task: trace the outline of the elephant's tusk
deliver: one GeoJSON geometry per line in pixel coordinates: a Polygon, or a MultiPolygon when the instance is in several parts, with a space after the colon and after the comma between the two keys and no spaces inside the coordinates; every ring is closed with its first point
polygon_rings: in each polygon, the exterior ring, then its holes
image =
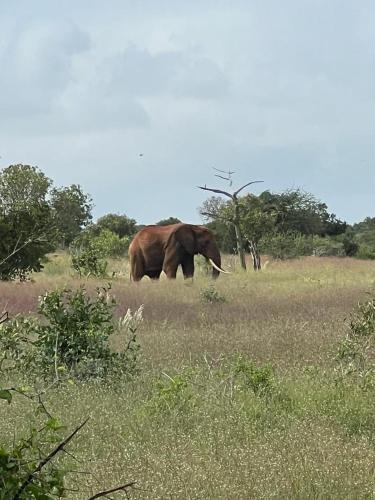
{"type": "Polygon", "coordinates": [[[209,259],[209,260],[212,266],[217,270],[222,273],[227,274],[232,274],[228,271],[226,271],[217,266],[214,261],[210,258],[209,259]]]}

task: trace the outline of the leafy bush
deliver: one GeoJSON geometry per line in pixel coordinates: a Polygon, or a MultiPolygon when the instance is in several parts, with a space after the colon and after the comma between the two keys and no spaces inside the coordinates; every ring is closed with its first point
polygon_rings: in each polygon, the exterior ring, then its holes
{"type": "Polygon", "coordinates": [[[372,379],[375,372],[375,299],[371,299],[364,303],[360,304],[355,312],[352,316],[349,323],[349,331],[339,347],[338,358],[341,363],[341,367],[344,373],[358,375],[365,384],[372,379]]]}
{"type": "Polygon", "coordinates": [[[261,366],[257,366],[251,361],[247,360],[240,356],[234,364],[234,378],[241,384],[242,388],[250,389],[257,395],[261,395],[270,391],[273,386],[273,380],[274,374],[272,366],[268,364],[261,366]]]}
{"type": "Polygon", "coordinates": [[[210,285],[209,287],[202,289],[200,293],[200,297],[202,302],[212,304],[216,303],[217,304],[226,302],[226,298],[216,289],[214,285],[210,285]]]}
{"type": "Polygon", "coordinates": [[[74,240],[70,247],[72,258],[72,266],[79,274],[87,277],[91,276],[100,277],[106,277],[107,263],[106,258],[111,257],[119,257],[125,255],[128,249],[130,242],[130,238],[125,236],[121,238],[116,234],[105,228],[99,232],[91,228],[85,231],[74,240]]]}
{"type": "Polygon", "coordinates": [[[17,368],[33,368],[41,372],[47,377],[55,376],[58,380],[63,374],[76,378],[99,377],[104,378],[111,374],[133,374],[136,369],[136,364],[139,348],[136,337],[136,331],[142,320],[143,305],[133,315],[130,310],[120,319],[116,329],[113,320],[114,299],[109,293],[109,288],[97,288],[96,297],[91,298],[83,287],[76,290],[65,289],[47,292],[39,300],[38,311],[42,318],[34,320],[20,317],[1,326],[0,346],[5,358],[2,362],[10,362],[17,368]],[[127,332],[126,347],[120,352],[112,352],[109,343],[111,337],[116,331],[123,331],[127,332]]]}
{"type": "MultiPolygon", "coordinates": [[[[5,500],[16,498],[21,500],[32,499],[46,499],[61,498],[65,492],[64,483],[65,471],[61,466],[49,461],[41,468],[42,459],[50,454],[52,446],[58,445],[61,441],[60,431],[62,427],[56,418],[51,417],[46,411],[44,406],[40,401],[36,412],[43,413],[45,417],[43,426],[32,425],[28,437],[15,439],[10,449],[0,445],[0,500],[5,500]]],[[[2,389],[0,393],[0,399],[6,400],[10,404],[12,400],[12,390],[2,389]]]]}
{"type": "Polygon", "coordinates": [[[314,246],[312,237],[306,236],[299,233],[289,232],[291,233],[273,233],[262,240],[260,247],[262,252],[267,254],[277,259],[285,259],[294,258],[305,255],[312,255],[313,253],[314,246]]]}
{"type": "Polygon", "coordinates": [[[374,246],[368,245],[364,245],[360,244],[358,250],[356,254],[356,257],[360,259],[364,259],[375,260],[375,244],[374,246]]]}

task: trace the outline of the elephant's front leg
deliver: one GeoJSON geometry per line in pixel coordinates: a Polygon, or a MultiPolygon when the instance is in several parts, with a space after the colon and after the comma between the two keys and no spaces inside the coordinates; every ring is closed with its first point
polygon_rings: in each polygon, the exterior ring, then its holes
{"type": "Polygon", "coordinates": [[[182,260],[181,264],[183,273],[185,279],[194,277],[194,255],[187,254],[182,260]]]}
{"type": "Polygon", "coordinates": [[[173,254],[166,254],[163,264],[163,270],[167,277],[167,278],[171,279],[175,279],[176,277],[178,267],[180,263],[180,262],[177,256],[173,254]]]}

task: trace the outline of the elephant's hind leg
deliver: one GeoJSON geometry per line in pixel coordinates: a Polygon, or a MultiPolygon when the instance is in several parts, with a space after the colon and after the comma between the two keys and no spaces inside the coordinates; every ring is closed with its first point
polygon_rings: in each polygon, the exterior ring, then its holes
{"type": "Polygon", "coordinates": [[[131,260],[131,279],[136,282],[141,280],[144,275],[145,275],[143,262],[141,258],[140,257],[134,256],[131,260]]]}

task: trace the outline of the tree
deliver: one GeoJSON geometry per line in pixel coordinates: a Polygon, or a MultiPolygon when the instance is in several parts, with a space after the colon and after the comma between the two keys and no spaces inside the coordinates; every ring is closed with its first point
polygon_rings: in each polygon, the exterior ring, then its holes
{"type": "Polygon", "coordinates": [[[58,188],[54,188],[51,193],[51,205],[54,215],[54,219],[59,235],[60,244],[64,247],[69,246],[72,241],[79,235],[83,228],[87,226],[93,218],[91,212],[93,207],[91,197],[83,192],[80,186],[74,184],[68,187],[58,188]]]}
{"type": "Polygon", "coordinates": [[[336,218],[336,215],[328,212],[327,205],[316,198],[310,193],[298,189],[296,190],[288,190],[282,193],[272,193],[268,191],[263,192],[259,197],[265,211],[276,215],[276,231],[280,233],[298,233],[306,235],[317,235],[321,236],[343,234],[348,224],[336,218]]]}
{"type": "MultiPolygon", "coordinates": [[[[250,181],[235,191],[231,193],[220,189],[210,188],[206,186],[198,186],[200,189],[224,195],[231,200],[227,206],[228,210],[227,213],[220,216],[229,223],[233,225],[236,234],[237,248],[240,257],[241,267],[246,271],[245,248],[241,224],[240,206],[238,196],[241,191],[246,187],[255,183],[262,182],[264,181],[250,181]]],[[[230,186],[232,185],[232,175],[234,172],[229,171],[227,172],[216,169],[217,171],[227,175],[227,177],[217,174],[214,175],[228,181],[230,186]]],[[[201,211],[201,215],[209,219],[213,216],[210,213],[201,211]]],[[[220,201],[216,203],[220,205],[220,201]]]]}
{"type": "Polygon", "coordinates": [[[183,222],[179,219],[174,217],[168,217],[170,218],[160,220],[160,221],[156,223],[156,225],[163,226],[175,224],[183,222]]]}
{"type": "MultiPolygon", "coordinates": [[[[264,211],[261,201],[257,196],[250,194],[238,198],[237,203],[238,203],[239,225],[243,239],[244,249],[248,250],[252,256],[253,260],[253,268],[256,270],[261,268],[259,249],[258,249],[260,240],[273,230],[275,225],[275,219],[274,214],[264,211]]],[[[235,249],[237,244],[235,231],[232,221],[234,217],[234,209],[231,202],[218,197],[212,197],[204,202],[200,212],[202,216],[212,221],[207,225],[215,231],[222,249],[232,254],[235,249]]]]}
{"type": "Polygon", "coordinates": [[[123,215],[110,213],[105,215],[98,219],[95,225],[95,232],[99,232],[104,229],[107,229],[118,235],[122,239],[124,236],[131,237],[137,232],[136,225],[136,221],[128,217],[124,214],[123,215]]]}
{"type": "Polygon", "coordinates": [[[56,233],[52,217],[51,209],[47,200],[48,191],[52,181],[36,167],[18,164],[9,166],[0,172],[0,279],[4,280],[18,278],[25,279],[29,272],[42,270],[41,260],[49,251],[53,250],[56,233]]]}

